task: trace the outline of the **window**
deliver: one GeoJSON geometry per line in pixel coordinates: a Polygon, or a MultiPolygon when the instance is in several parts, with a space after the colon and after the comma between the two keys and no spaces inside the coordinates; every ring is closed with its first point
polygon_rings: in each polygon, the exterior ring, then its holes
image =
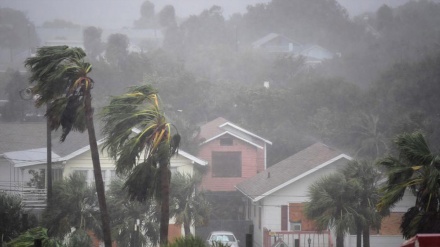
{"type": "Polygon", "coordinates": [[[82,176],[87,180],[88,178],[88,171],[86,170],[74,170],[74,174],[78,174],[82,176]]]}
{"type": "Polygon", "coordinates": [[[232,146],[233,144],[233,138],[231,137],[222,137],[224,138],[220,138],[220,145],[223,146],[232,146]]]}
{"type": "Polygon", "coordinates": [[[241,152],[212,152],[212,177],[241,177],[242,161],[241,156],[241,152]]]}
{"type": "Polygon", "coordinates": [[[293,231],[301,231],[302,228],[301,223],[302,222],[290,222],[290,230],[293,231]]]}
{"type": "Polygon", "coordinates": [[[286,205],[282,205],[281,208],[281,230],[283,231],[287,231],[288,229],[287,230],[288,224],[288,206],[286,205]]]}

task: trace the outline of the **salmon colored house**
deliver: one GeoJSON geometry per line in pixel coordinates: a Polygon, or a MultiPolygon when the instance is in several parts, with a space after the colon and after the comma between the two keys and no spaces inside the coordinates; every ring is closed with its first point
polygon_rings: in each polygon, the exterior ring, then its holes
{"type": "Polygon", "coordinates": [[[198,137],[201,143],[197,158],[207,161],[208,167],[202,181],[201,189],[211,191],[236,191],[235,186],[246,179],[252,177],[266,169],[267,165],[266,160],[267,144],[271,145],[271,142],[257,135],[234,124],[223,118],[219,117],[201,126],[200,132],[198,137]]]}

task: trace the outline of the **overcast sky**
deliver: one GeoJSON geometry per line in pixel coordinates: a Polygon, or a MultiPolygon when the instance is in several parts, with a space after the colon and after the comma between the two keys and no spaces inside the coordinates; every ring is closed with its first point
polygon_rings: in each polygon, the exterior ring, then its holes
{"type": "MultiPolygon", "coordinates": [[[[140,17],[140,7],[144,0],[39,0],[0,0],[0,7],[8,7],[20,10],[26,13],[29,19],[37,25],[41,25],[45,21],[56,19],[65,19],[81,25],[94,25],[104,27],[112,27],[116,28],[127,27],[131,27],[134,20],[140,17]]],[[[215,4],[223,7],[225,17],[227,18],[235,12],[246,12],[246,6],[264,2],[268,2],[271,0],[171,0],[149,0],[155,4],[157,13],[161,8],[167,4],[173,5],[176,10],[176,16],[184,17],[194,14],[196,15],[215,4]]],[[[354,16],[367,11],[375,11],[383,4],[387,4],[390,6],[397,6],[411,0],[338,0],[342,6],[348,10],[351,16],[354,16]]]]}

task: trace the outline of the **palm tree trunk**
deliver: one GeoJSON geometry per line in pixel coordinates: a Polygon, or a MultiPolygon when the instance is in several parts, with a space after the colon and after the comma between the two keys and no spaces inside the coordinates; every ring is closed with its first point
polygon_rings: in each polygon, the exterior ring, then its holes
{"type": "Polygon", "coordinates": [[[189,220],[184,220],[183,227],[184,225],[184,229],[185,237],[190,236],[192,235],[190,229],[190,224],[189,220]]]}
{"type": "Polygon", "coordinates": [[[364,227],[363,232],[363,247],[370,247],[370,230],[368,225],[364,227]]]}
{"type": "Polygon", "coordinates": [[[168,163],[164,163],[166,162],[160,164],[161,174],[161,198],[160,231],[160,241],[161,245],[166,245],[168,241],[168,236],[169,214],[169,204],[170,176],[168,167],[168,163]]]}
{"type": "MultiPolygon", "coordinates": [[[[51,130],[50,124],[48,118],[46,118],[46,131],[47,157],[47,167],[46,171],[47,177],[47,189],[46,187],[47,193],[47,206],[50,210],[51,209],[52,203],[52,175],[52,153],[51,130]]],[[[47,112],[50,107],[48,103],[47,106],[46,110],[47,112]]]]}
{"type": "Polygon", "coordinates": [[[99,153],[94,126],[93,119],[93,110],[91,104],[91,99],[90,88],[85,93],[85,105],[86,123],[88,131],[89,141],[94,172],[95,183],[98,197],[98,201],[101,214],[102,225],[103,235],[105,247],[112,247],[110,224],[110,219],[109,214],[107,208],[105,197],[105,192],[101,169],[99,157],[99,153]]]}
{"type": "Polygon", "coordinates": [[[362,228],[361,224],[357,223],[356,226],[356,246],[358,247],[362,247],[362,228]]]}
{"type": "Polygon", "coordinates": [[[343,234],[345,233],[338,233],[336,237],[336,247],[344,247],[344,236],[343,234]]]}

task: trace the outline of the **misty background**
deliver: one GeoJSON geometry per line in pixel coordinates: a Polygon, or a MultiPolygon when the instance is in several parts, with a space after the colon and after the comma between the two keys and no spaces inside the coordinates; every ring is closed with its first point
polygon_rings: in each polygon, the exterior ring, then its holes
{"type": "Polygon", "coordinates": [[[144,1],[96,0],[92,1],[0,0],[0,108],[3,122],[43,120],[44,109],[35,109],[31,102],[20,99],[17,92],[28,86],[27,75],[16,71],[25,72],[23,61],[33,53],[38,46],[64,44],[84,47],[93,66],[92,76],[95,80],[94,103],[98,113],[111,96],[123,93],[129,86],[153,82],[166,106],[166,112],[182,133],[184,150],[191,151],[191,138],[199,125],[218,117],[223,117],[274,142],[268,153],[268,164],[272,165],[317,141],[323,142],[358,157],[374,159],[390,151],[391,143],[396,134],[422,129],[434,145],[440,145],[440,132],[436,128],[440,123],[439,95],[440,5],[438,1],[410,1],[398,0],[376,1],[322,0],[222,1],[218,0],[170,1],[144,1]]]}
{"type": "MultiPolygon", "coordinates": [[[[83,25],[88,25],[92,24],[97,26],[117,28],[131,26],[134,19],[139,13],[140,6],[144,2],[141,0],[133,0],[129,1],[119,0],[94,0],[90,1],[82,0],[77,1],[61,0],[41,0],[37,1],[31,0],[0,0],[0,7],[7,7],[23,11],[28,16],[29,20],[33,22],[37,25],[41,25],[45,21],[49,21],[55,19],[65,19],[83,25]],[[82,18],[77,18],[79,12],[82,18]]],[[[176,11],[176,15],[183,18],[192,15],[197,15],[214,5],[222,6],[223,12],[223,17],[228,18],[235,13],[245,13],[247,5],[254,5],[258,3],[267,3],[271,1],[267,0],[193,0],[183,1],[175,0],[152,0],[157,9],[161,9],[167,5],[173,5],[176,11]]],[[[355,16],[365,12],[373,12],[379,8],[383,4],[393,7],[404,4],[410,0],[361,0],[357,1],[349,0],[337,0],[345,8],[351,16],[355,16]]]]}

